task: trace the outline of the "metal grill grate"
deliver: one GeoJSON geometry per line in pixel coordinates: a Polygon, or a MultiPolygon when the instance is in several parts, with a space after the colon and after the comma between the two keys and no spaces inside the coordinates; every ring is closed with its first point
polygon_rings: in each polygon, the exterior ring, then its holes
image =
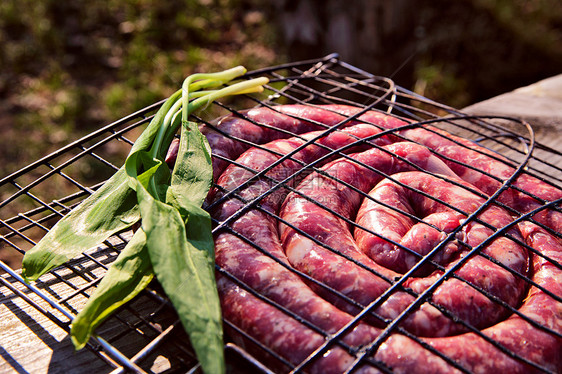
{"type": "MultiPolygon", "coordinates": [[[[349,105],[364,109],[333,126],[325,126],[323,134],[311,140],[285,130],[274,129],[284,138],[295,137],[303,140],[302,145],[288,154],[277,154],[279,160],[259,171],[217,154],[218,159],[245,169],[255,175],[228,191],[216,184],[216,200],[208,202],[206,209],[213,211],[228,199],[242,200],[243,206],[227,219],[215,220],[214,234],[228,233],[301,278],[313,288],[355,309],[355,316],[336,333],[325,331],[293,311],[259,292],[223,267],[217,265],[217,274],[292,320],[324,338],[324,342],[302,361],[294,363],[228,318],[224,320],[229,338],[226,348],[229,369],[233,372],[307,371],[331,349],[339,347],[352,356],[353,368],[372,366],[383,372],[392,372],[391,368],[374,355],[392,334],[399,333],[408,337],[462,373],[471,371],[403,327],[402,322],[423,303],[429,303],[447,317],[456,321],[505,355],[538,371],[550,372],[548,368],[512,351],[433,301],[432,297],[438,286],[449,279],[464,282],[512,315],[517,315],[543,332],[561,340],[560,332],[541,323],[455,273],[471,256],[479,256],[491,261],[524,283],[526,288],[536,287],[558,302],[562,301],[560,297],[533,280],[532,274],[520,274],[481,251],[483,245],[499,237],[506,237],[517,242],[534,256],[538,256],[560,269],[558,261],[536,251],[511,233],[510,229],[519,222],[532,221],[560,240],[561,234],[534,220],[534,215],[546,209],[560,210],[560,199],[543,205],[535,211],[520,212],[496,199],[502,191],[517,189],[512,183],[523,172],[533,175],[545,184],[559,188],[562,181],[562,153],[535,142],[533,129],[522,121],[511,118],[466,116],[454,109],[420,96],[394,84],[390,79],[371,75],[343,62],[334,54],[318,60],[293,63],[252,72],[249,76],[267,76],[271,79],[265,98],[246,98],[244,104],[218,103],[196,120],[220,132],[221,128],[204,117],[227,113],[242,118],[246,115],[233,107],[268,107],[275,111],[279,104],[300,104],[312,106],[327,104],[349,105]],[[473,247],[455,268],[447,268],[433,260],[433,253],[455,238],[453,233],[433,251],[419,258],[418,264],[397,279],[387,279],[389,288],[368,305],[363,305],[311,276],[293,268],[258,243],[237,230],[234,224],[238,218],[251,211],[273,219],[330,251],[335,250],[263,206],[264,199],[292,194],[307,199],[297,188],[298,182],[313,173],[323,173],[322,165],[335,158],[353,159],[348,155],[357,147],[381,147],[375,143],[385,135],[403,140],[396,130],[389,130],[335,150],[327,149],[323,157],[311,163],[302,163],[279,179],[268,176],[275,167],[288,160],[296,162],[295,153],[328,134],[338,130],[371,109],[408,121],[400,130],[421,128],[441,134],[435,127],[472,141],[498,153],[497,159],[514,168],[515,172],[502,188],[465,220],[463,226],[473,223],[491,226],[477,216],[488,206],[500,206],[516,218],[514,223],[503,227],[490,227],[494,232],[483,244],[473,247]],[[392,319],[374,313],[395,291],[406,292],[416,300],[392,319]],[[358,348],[347,343],[345,338],[351,330],[364,323],[374,323],[382,333],[369,344],[358,348]],[[405,286],[417,271],[428,265],[444,272],[427,289],[418,293],[405,286]],[[250,197],[244,195],[244,189],[257,181],[265,181],[270,188],[250,197]]],[[[161,103],[157,103],[109,125],[0,180],[0,244],[4,250],[14,250],[23,255],[62,217],[94,190],[121,165],[135,138],[161,103]]],[[[107,370],[149,372],[155,356],[165,356],[171,363],[171,371],[198,371],[198,364],[173,311],[157,284],[153,285],[102,325],[88,347],[108,364],[107,370]]],[[[130,236],[130,232],[124,232],[43,277],[24,292],[20,286],[24,283],[17,272],[4,263],[0,264],[5,273],[0,278],[2,283],[63,329],[69,330],[70,321],[84,303],[130,236]]],[[[351,219],[341,215],[322,202],[316,201],[316,205],[332,213],[352,229],[359,226],[351,219]]],[[[264,145],[223,133],[242,144],[272,152],[264,145]]],[[[365,271],[384,277],[356,260],[339,253],[365,271]]],[[[368,200],[369,195],[353,186],[338,182],[368,200]]],[[[470,169],[479,170],[468,164],[463,164],[470,169]]],[[[269,126],[255,122],[259,127],[269,126]]]]}

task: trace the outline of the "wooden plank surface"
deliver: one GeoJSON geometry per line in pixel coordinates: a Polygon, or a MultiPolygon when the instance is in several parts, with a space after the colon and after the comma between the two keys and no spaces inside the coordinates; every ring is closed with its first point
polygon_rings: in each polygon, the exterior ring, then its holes
{"type": "MultiPolygon", "coordinates": [[[[0,285],[0,373],[63,373],[68,374],[90,372],[100,373],[111,372],[113,368],[89,350],[85,349],[76,353],[69,339],[66,328],[56,324],[5,285],[0,285]]],[[[558,151],[562,150],[562,75],[560,75],[468,107],[464,111],[470,114],[480,114],[503,115],[522,118],[530,122],[537,132],[537,140],[558,151]]],[[[55,310],[28,290],[23,285],[4,275],[4,280],[15,287],[51,313],[58,314],[55,310]]],[[[54,281],[51,285],[47,282],[41,286],[45,292],[63,297],[72,291],[54,281]]],[[[153,359],[151,371],[159,372],[169,369],[171,364],[165,357],[157,357],[153,359]]],[[[71,307],[79,310],[81,306],[79,301],[71,307]]],[[[64,320],[64,316],[59,315],[55,318],[64,320]]]]}
{"type": "MultiPolygon", "coordinates": [[[[110,356],[95,347],[76,351],[69,338],[68,332],[70,320],[67,315],[51,305],[17,279],[4,273],[1,277],[0,296],[0,373],[63,373],[67,374],[90,373],[109,373],[119,366],[110,356]]],[[[72,261],[72,268],[61,268],[52,273],[46,274],[33,284],[39,291],[59,305],[67,314],[74,315],[83,307],[87,299],[84,294],[92,294],[92,281],[102,277],[106,270],[99,264],[106,264],[114,260],[116,253],[103,245],[88,252],[90,257],[81,257],[72,261]]],[[[145,346],[147,340],[135,339],[130,340],[113,342],[117,349],[128,357],[132,357],[145,346]]],[[[139,315],[146,315],[158,308],[158,303],[145,298],[135,302],[133,307],[139,315]]],[[[170,360],[162,356],[151,357],[151,371],[158,373],[168,370],[171,366],[170,360]]],[[[97,330],[102,335],[112,331],[123,331],[123,325],[111,319],[97,330]]],[[[132,235],[128,232],[121,234],[121,238],[128,238],[132,235]]],[[[169,319],[174,320],[175,316],[169,312],[169,319]]],[[[133,319],[128,316],[129,322],[133,324],[133,319]]],[[[16,276],[20,275],[17,269],[16,276]]]]}
{"type": "MultiPolygon", "coordinates": [[[[89,350],[85,349],[79,352],[74,351],[66,330],[56,324],[4,285],[0,290],[0,372],[5,373],[13,372],[20,373],[61,373],[110,372],[111,367],[89,350]]],[[[22,291],[47,310],[53,312],[50,307],[19,283],[12,283],[18,290],[22,291]]],[[[55,287],[55,292],[61,292],[64,287],[55,287]]]]}
{"type": "MultiPolygon", "coordinates": [[[[3,275],[3,285],[0,289],[0,373],[63,373],[67,374],[90,373],[109,373],[119,366],[103,352],[105,359],[101,358],[90,349],[75,350],[68,336],[68,324],[71,320],[16,280],[5,275],[3,275]],[[30,304],[25,297],[37,304],[40,310],[30,304]],[[46,317],[50,312],[52,319],[46,317]],[[22,298],[19,292],[24,293],[22,298]]],[[[57,271],[60,279],[47,274],[36,285],[39,290],[54,300],[60,301],[64,309],[76,314],[85,303],[86,297],[68,297],[76,294],[76,289],[61,282],[60,278],[66,279],[73,285],[80,289],[89,283],[69,270],[65,269],[57,271]],[[67,297],[69,302],[63,302],[67,297]]],[[[117,349],[130,358],[145,346],[146,340],[136,339],[131,341],[117,342],[117,349]]],[[[156,373],[167,371],[171,366],[170,360],[162,356],[152,357],[151,370],[156,373]]],[[[156,309],[154,303],[138,302],[133,306],[140,316],[156,309]]],[[[124,329],[115,322],[111,320],[100,328],[100,334],[113,330],[124,329]]],[[[102,275],[102,268],[96,268],[97,276],[102,275]]],[[[176,318],[170,314],[170,319],[176,318]]]]}
{"type": "Polygon", "coordinates": [[[562,74],[540,81],[536,83],[467,107],[462,110],[469,114],[505,116],[517,117],[525,120],[531,124],[536,133],[537,140],[543,144],[562,152],[562,74]]]}

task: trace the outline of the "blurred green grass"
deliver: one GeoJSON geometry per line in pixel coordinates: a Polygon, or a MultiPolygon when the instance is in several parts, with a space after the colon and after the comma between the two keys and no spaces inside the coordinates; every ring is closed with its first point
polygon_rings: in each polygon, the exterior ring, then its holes
{"type": "Polygon", "coordinates": [[[229,0],[225,1],[195,0],[158,2],[147,0],[91,2],[63,2],[56,0],[6,0],[0,3],[0,94],[0,130],[2,134],[0,142],[0,175],[4,176],[33,160],[58,148],[69,141],[168,96],[179,87],[185,76],[195,72],[220,70],[241,64],[251,70],[283,61],[282,55],[274,51],[274,34],[263,13],[263,1],[229,0]]]}
{"type": "MultiPolygon", "coordinates": [[[[283,11],[295,6],[296,0],[178,0],[160,2],[152,0],[110,0],[102,2],[43,0],[2,0],[0,8],[0,176],[4,176],[92,130],[144,107],[167,96],[179,86],[184,77],[194,72],[220,70],[241,64],[251,70],[295,59],[291,47],[284,44],[283,33],[299,25],[283,25],[283,11]]],[[[409,79],[398,83],[431,98],[458,108],[531,82],[562,69],[562,9],[558,0],[464,0],[453,4],[445,0],[422,0],[414,11],[412,30],[415,55],[409,63],[409,79]]],[[[305,58],[317,58],[333,51],[328,43],[323,51],[308,49],[305,58]]],[[[362,67],[365,62],[358,45],[357,58],[345,61],[362,67]]],[[[385,55],[396,53],[402,46],[392,46],[385,55]]],[[[305,0],[317,7],[324,6],[320,0],[305,0]]],[[[390,75],[392,71],[370,71],[375,74],[390,75]]],[[[360,0],[349,8],[359,8],[364,0],[360,0]]]]}

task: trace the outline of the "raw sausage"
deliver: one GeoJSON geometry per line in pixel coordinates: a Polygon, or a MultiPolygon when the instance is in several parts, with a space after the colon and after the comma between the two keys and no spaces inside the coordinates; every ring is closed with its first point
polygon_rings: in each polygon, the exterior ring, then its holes
{"type": "MultiPolygon", "coordinates": [[[[216,187],[212,194],[209,207],[218,223],[229,222],[216,232],[215,243],[219,267],[272,301],[268,302],[256,298],[219,273],[219,285],[224,317],[296,365],[328,337],[348,325],[361,308],[376,299],[459,224],[513,173],[514,168],[490,156],[491,152],[468,141],[431,128],[412,128],[407,121],[375,111],[366,112],[348,122],[344,118],[360,113],[360,108],[335,105],[317,107],[293,105],[249,110],[242,117],[229,116],[202,128],[213,149],[216,187]],[[365,223],[351,222],[363,200],[375,203],[385,196],[383,189],[398,191],[410,186],[421,192],[409,192],[413,201],[423,192],[446,201],[445,190],[460,198],[450,201],[452,207],[428,209],[425,223],[406,222],[405,238],[388,238],[377,245],[390,248],[391,259],[382,260],[370,244],[362,244],[377,236],[376,219],[366,218],[375,227],[360,229],[365,223]],[[373,140],[373,148],[334,160],[303,180],[295,179],[249,208],[244,205],[314,159],[363,137],[373,140]],[[307,133],[336,125],[349,128],[350,134],[338,130],[332,138],[320,137],[317,144],[304,147],[304,141],[318,137],[318,133],[307,133]],[[366,199],[366,193],[379,183],[376,199],[366,199]],[[379,136],[378,129],[395,129],[394,135],[379,136]],[[254,179],[255,175],[275,163],[275,167],[254,179]],[[281,155],[293,153],[290,159],[279,161],[281,155]],[[262,148],[251,148],[252,144],[268,144],[262,148]],[[427,192],[421,180],[432,184],[427,192]],[[348,136],[356,129],[364,134],[348,136]],[[228,166],[228,160],[236,160],[236,165],[228,166]],[[291,138],[291,133],[305,135],[291,138]],[[310,203],[315,198],[321,205],[310,203]],[[288,309],[285,313],[276,304],[288,309]]],[[[424,338],[415,340],[397,332],[384,337],[369,355],[382,366],[398,372],[455,372],[454,366],[477,372],[531,372],[542,368],[556,372],[561,370],[562,297],[560,263],[562,255],[560,240],[560,212],[554,209],[546,210],[532,217],[553,232],[526,221],[515,226],[505,209],[491,204],[475,221],[470,223],[433,258],[435,264],[418,270],[422,273],[434,272],[425,279],[411,277],[369,315],[348,327],[341,340],[345,346],[329,347],[326,354],[315,359],[307,370],[321,372],[331,366],[335,372],[345,371],[354,362],[356,349],[380,337],[385,323],[396,317],[447,268],[497,229],[510,224],[509,237],[499,237],[482,248],[483,254],[469,259],[456,275],[474,286],[455,278],[447,280],[431,295],[431,304],[425,302],[401,321],[400,327],[424,338]],[[522,301],[521,312],[491,326],[506,310],[491,298],[515,305],[522,301]],[[475,326],[501,346],[491,344],[478,334],[465,332],[466,328],[457,317],[475,326]],[[532,255],[532,272],[527,273],[527,251],[522,248],[524,242],[540,255],[532,255]],[[527,290],[519,274],[531,277],[536,285],[527,290]],[[530,361],[531,365],[504,353],[504,348],[530,361]],[[475,307],[492,307],[478,319],[475,307]],[[470,294],[474,301],[470,303],[454,289],[470,294]],[[509,256],[500,249],[510,247],[509,256]],[[482,263],[488,271],[479,271],[482,263]],[[501,283],[491,283],[493,276],[501,283]]],[[[499,199],[515,213],[528,213],[547,202],[562,198],[562,190],[523,173],[499,199]]],[[[370,366],[360,361],[359,370],[370,370],[370,366]]],[[[367,207],[358,216],[369,217],[367,207]]]]}
{"type": "MultiPolygon", "coordinates": [[[[252,209],[243,214],[231,224],[231,228],[237,235],[227,232],[220,233],[215,240],[216,263],[249,286],[278,303],[283,305],[328,333],[334,333],[350,321],[351,317],[315,295],[294,272],[283,266],[287,261],[279,242],[275,218],[266,214],[263,210],[252,209]],[[259,251],[256,247],[267,248],[269,256],[259,251]],[[241,236],[253,241],[253,245],[241,239],[241,236]]],[[[335,146],[339,147],[376,134],[380,132],[377,128],[370,125],[356,125],[330,134],[317,140],[315,144],[302,149],[276,167],[268,171],[267,178],[259,179],[239,190],[236,197],[220,203],[223,190],[231,191],[241,186],[258,172],[267,168],[286,154],[305,144],[306,139],[312,139],[318,136],[317,132],[308,133],[302,137],[272,141],[265,147],[251,149],[242,154],[235,164],[230,165],[220,177],[214,200],[220,202],[209,206],[215,218],[220,221],[227,219],[245,205],[244,200],[250,200],[271,188],[272,181],[281,181],[300,166],[297,160],[307,163],[325,154],[335,146]]],[[[376,330],[360,324],[344,341],[353,346],[358,346],[368,343],[376,334],[376,330]]],[[[276,211],[284,198],[273,195],[261,201],[262,209],[272,212],[276,211]]],[[[386,139],[382,138],[378,142],[386,143],[386,139]]],[[[280,191],[276,194],[287,194],[280,191]]]]}
{"type": "MultiPolygon", "coordinates": [[[[295,319],[287,316],[278,308],[263,302],[225,278],[218,276],[217,283],[224,317],[234,323],[240,328],[247,331],[255,338],[279,354],[287,358],[291,364],[297,365],[313,353],[315,349],[324,342],[325,337],[305,327],[295,319]]],[[[343,372],[353,361],[353,357],[342,348],[336,347],[324,354],[321,360],[314,362],[308,370],[312,373],[325,374],[337,374],[343,372]]],[[[361,373],[378,373],[379,371],[370,367],[365,367],[360,370],[361,373]]],[[[245,344],[241,340],[240,344],[245,344]]]]}
{"type": "MultiPolygon", "coordinates": [[[[495,232],[495,228],[507,226],[512,222],[512,218],[504,209],[493,205],[488,207],[466,226],[462,224],[473,212],[485,203],[485,199],[469,191],[470,185],[450,177],[457,185],[432,175],[420,172],[407,172],[394,175],[378,184],[364,201],[357,214],[355,233],[356,242],[360,250],[383,266],[404,273],[447,237],[448,233],[458,227],[463,227],[447,245],[433,260],[442,264],[445,268],[436,270],[422,278],[410,277],[404,284],[420,294],[449,268],[457,263],[471,249],[479,245],[495,232]]],[[[506,315],[504,307],[483,295],[482,290],[514,307],[522,300],[525,283],[514,274],[525,274],[528,267],[528,255],[524,248],[511,239],[501,237],[494,240],[479,252],[505,266],[500,266],[480,255],[471,257],[455,274],[463,280],[455,279],[446,280],[433,294],[432,301],[452,312],[456,317],[478,328],[488,327],[506,315]]],[[[429,331],[440,331],[442,337],[451,335],[444,325],[429,326],[429,331]]],[[[522,238],[515,228],[508,233],[521,243],[522,238]]]]}
{"type": "MultiPolygon", "coordinates": [[[[302,134],[312,131],[330,128],[337,125],[341,128],[352,126],[359,123],[359,120],[347,120],[348,116],[340,114],[340,106],[330,105],[319,107],[300,105],[285,105],[273,108],[258,108],[239,112],[239,115],[232,115],[221,118],[209,125],[201,127],[201,131],[207,138],[214,155],[213,162],[213,168],[215,177],[219,176],[228,164],[228,160],[234,160],[242,153],[254,144],[263,144],[278,139],[287,138],[297,134],[302,134]]],[[[376,113],[370,116],[368,121],[381,127],[394,126],[386,124],[387,121],[396,121],[391,117],[376,113]]],[[[350,109],[344,114],[359,113],[359,108],[345,107],[350,109]]]]}
{"type": "MultiPolygon", "coordinates": [[[[350,232],[348,224],[343,218],[349,219],[358,208],[361,201],[361,192],[367,192],[386,175],[418,168],[436,173],[453,175],[449,169],[425,147],[412,143],[401,142],[390,145],[381,150],[375,148],[355,155],[350,159],[339,159],[325,166],[320,173],[313,174],[303,181],[296,192],[289,195],[281,208],[280,216],[284,224],[280,225],[281,239],[289,260],[295,268],[328,285],[364,306],[368,305],[382,294],[400,274],[379,264],[372,260],[359,250],[350,232]],[[357,265],[349,259],[364,266],[357,265]]],[[[460,328],[457,323],[442,315],[433,306],[425,305],[407,320],[404,327],[415,334],[423,336],[445,335],[460,328]]],[[[404,308],[414,300],[413,296],[403,293],[395,293],[390,299],[375,311],[383,317],[392,319],[402,312],[404,308]]],[[[342,308],[346,308],[346,304],[338,305],[342,308]]]]}

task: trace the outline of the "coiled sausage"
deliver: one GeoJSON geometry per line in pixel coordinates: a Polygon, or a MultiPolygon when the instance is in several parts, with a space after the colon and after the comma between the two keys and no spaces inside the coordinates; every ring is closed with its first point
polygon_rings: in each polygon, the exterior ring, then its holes
{"type": "MultiPolygon", "coordinates": [[[[273,305],[257,298],[219,273],[219,288],[225,317],[295,365],[322,344],[324,339],[347,325],[361,308],[376,299],[459,224],[513,173],[513,168],[477,145],[439,130],[427,128],[411,128],[405,120],[371,110],[346,123],[345,117],[358,114],[360,108],[332,105],[319,107],[293,105],[249,110],[243,113],[246,119],[230,116],[216,121],[214,127],[203,127],[214,154],[214,172],[218,187],[209,201],[213,216],[219,222],[229,222],[216,233],[217,264],[250,288],[272,300],[273,305]],[[370,135],[379,142],[373,148],[334,160],[296,186],[283,186],[251,207],[244,205],[305,164],[333,149],[350,144],[349,138],[334,141],[326,148],[313,145],[303,148],[303,142],[318,135],[290,138],[290,133],[303,134],[336,125],[349,128],[359,124],[370,124],[377,129],[395,129],[395,134],[380,138],[375,131],[370,135]],[[432,213],[417,224],[408,221],[405,238],[390,238],[374,218],[363,218],[371,224],[350,222],[354,216],[369,217],[369,207],[357,214],[363,198],[377,206],[377,214],[396,207],[383,199],[383,189],[398,191],[412,186],[411,199],[415,201],[422,192],[450,205],[432,213]],[[263,147],[275,152],[258,152],[250,145],[274,142],[280,139],[288,140],[263,147]],[[277,162],[276,166],[259,178],[252,180],[252,176],[277,162]],[[373,201],[364,195],[380,182],[373,201]],[[278,162],[281,155],[295,151],[292,159],[278,162]],[[239,167],[228,166],[228,160],[236,160],[239,167]],[[457,197],[448,201],[444,190],[457,197]],[[433,185],[426,191],[421,179],[433,185]],[[464,196],[471,202],[466,205],[459,200],[464,196]],[[280,311],[274,304],[287,308],[288,312],[280,311]],[[235,194],[226,192],[241,186],[235,194]],[[304,319],[304,324],[290,312],[304,319]],[[383,247],[383,254],[374,248],[383,247]]],[[[457,278],[446,280],[431,296],[431,303],[424,303],[399,324],[406,331],[425,337],[414,340],[404,334],[392,333],[372,352],[374,359],[397,372],[455,372],[455,367],[477,372],[528,372],[543,369],[558,372],[562,367],[562,330],[561,277],[560,211],[547,208],[532,218],[552,231],[527,221],[514,225],[506,210],[492,204],[445,245],[430,267],[418,271],[435,273],[426,280],[411,277],[374,310],[377,318],[366,318],[348,328],[341,341],[350,348],[332,346],[323,357],[317,357],[308,369],[320,372],[329,366],[336,372],[346,371],[354,360],[353,353],[381,335],[382,319],[390,320],[396,317],[452,263],[459,260],[468,248],[478,247],[489,235],[507,225],[509,236],[499,237],[485,246],[456,273],[457,278]],[[520,305],[518,312],[496,323],[497,316],[507,313],[504,304],[520,305]],[[531,272],[526,269],[528,258],[524,243],[533,249],[531,272]],[[482,335],[466,331],[466,324],[482,329],[482,335]],[[480,306],[493,308],[482,317],[475,312],[480,306]],[[526,277],[531,277],[534,283],[526,290],[526,277]],[[501,281],[495,285],[489,277],[501,281]]],[[[562,190],[523,173],[499,199],[516,213],[529,213],[546,202],[560,200],[562,190]]],[[[365,363],[360,370],[370,370],[365,363]]]]}

